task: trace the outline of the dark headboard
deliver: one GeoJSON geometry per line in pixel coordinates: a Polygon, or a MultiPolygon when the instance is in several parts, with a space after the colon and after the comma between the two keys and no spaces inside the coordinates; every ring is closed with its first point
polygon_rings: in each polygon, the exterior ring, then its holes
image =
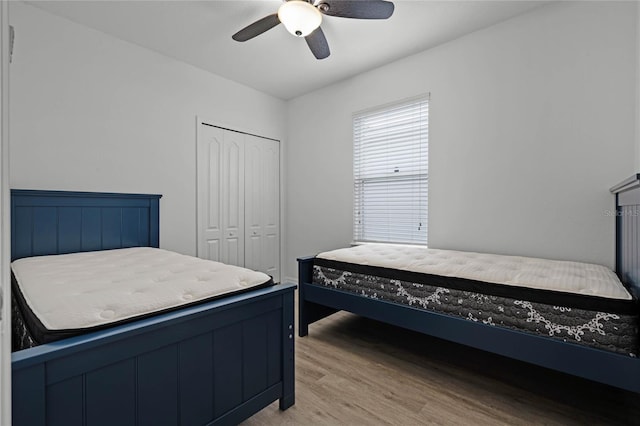
{"type": "Polygon", "coordinates": [[[159,247],[159,200],[161,195],[25,190],[11,190],[11,260],[32,256],[69,253],[141,246],[159,247]]]}
{"type": "Polygon", "coordinates": [[[636,298],[640,300],[640,249],[639,245],[640,239],[640,174],[636,174],[610,189],[616,195],[616,272],[620,279],[636,298]]]}

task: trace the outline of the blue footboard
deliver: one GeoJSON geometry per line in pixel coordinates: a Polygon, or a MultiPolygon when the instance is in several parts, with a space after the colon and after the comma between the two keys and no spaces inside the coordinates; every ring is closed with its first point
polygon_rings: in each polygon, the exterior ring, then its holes
{"type": "Polygon", "coordinates": [[[294,285],[287,284],[259,290],[127,324],[112,329],[60,341],[17,352],[12,357],[13,381],[13,422],[14,426],[65,425],[180,425],[237,424],[276,400],[280,399],[280,409],[285,409],[294,404],[294,360],[293,345],[294,285]]]}

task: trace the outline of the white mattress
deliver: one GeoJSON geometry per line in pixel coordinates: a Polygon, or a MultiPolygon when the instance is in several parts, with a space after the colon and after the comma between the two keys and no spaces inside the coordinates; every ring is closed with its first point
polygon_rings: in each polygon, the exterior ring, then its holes
{"type": "Polygon", "coordinates": [[[597,296],[606,298],[628,300],[632,298],[613,271],[603,266],[578,262],[549,260],[534,258],[432,249],[426,247],[388,244],[364,244],[356,246],[322,253],[316,257],[329,260],[430,274],[435,275],[468,279],[491,283],[556,291],[576,294],[597,296]]]}
{"type": "Polygon", "coordinates": [[[79,329],[103,325],[246,289],[269,281],[270,277],[263,273],[154,248],[140,247],[133,248],[25,258],[12,262],[12,270],[26,302],[45,327],[50,330],[79,329]]]}

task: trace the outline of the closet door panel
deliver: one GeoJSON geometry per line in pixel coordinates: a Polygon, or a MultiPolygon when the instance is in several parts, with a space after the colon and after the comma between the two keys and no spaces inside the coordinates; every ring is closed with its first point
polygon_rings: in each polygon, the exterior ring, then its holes
{"type": "Polygon", "coordinates": [[[274,281],[279,282],[280,245],[279,224],[280,209],[279,154],[279,142],[259,137],[247,136],[245,150],[246,179],[245,184],[245,221],[247,235],[245,241],[245,252],[246,266],[273,275],[274,281]]]}
{"type": "Polygon", "coordinates": [[[197,152],[197,188],[198,242],[197,253],[199,257],[217,261],[221,260],[222,215],[221,202],[222,172],[223,138],[223,130],[216,127],[201,125],[199,129],[197,152]]]}
{"type": "Polygon", "coordinates": [[[256,270],[263,271],[262,248],[263,229],[262,224],[263,196],[263,175],[264,165],[261,151],[260,138],[251,136],[247,136],[245,146],[245,230],[246,234],[245,243],[245,267],[256,270]]]}
{"type": "Polygon", "coordinates": [[[280,276],[279,271],[280,248],[279,241],[279,235],[275,234],[268,234],[263,239],[264,244],[263,252],[265,268],[262,270],[266,273],[270,275],[279,281],[280,276]]]}
{"type": "Polygon", "coordinates": [[[280,195],[279,142],[268,140],[263,144],[262,155],[264,168],[263,173],[263,207],[262,212],[263,236],[262,241],[263,265],[263,271],[271,275],[279,282],[280,279],[280,195]]]}
{"type": "Polygon", "coordinates": [[[223,169],[222,194],[222,207],[223,211],[222,218],[223,225],[222,262],[240,266],[244,266],[244,152],[244,135],[239,133],[225,130],[224,135],[222,171],[223,169]]]}
{"type": "Polygon", "coordinates": [[[240,240],[236,237],[230,237],[225,238],[223,249],[223,263],[231,265],[244,266],[244,260],[240,248],[240,240]]]}

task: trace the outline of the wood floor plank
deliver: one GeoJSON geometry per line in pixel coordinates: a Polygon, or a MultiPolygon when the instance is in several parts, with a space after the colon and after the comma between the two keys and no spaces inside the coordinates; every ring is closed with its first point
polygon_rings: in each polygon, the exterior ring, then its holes
{"type": "Polygon", "coordinates": [[[284,412],[278,411],[276,402],[244,422],[243,426],[272,425],[458,425],[488,426],[503,425],[640,425],[640,395],[470,348],[346,313],[341,312],[311,325],[309,336],[296,339],[296,404],[284,412]]]}

